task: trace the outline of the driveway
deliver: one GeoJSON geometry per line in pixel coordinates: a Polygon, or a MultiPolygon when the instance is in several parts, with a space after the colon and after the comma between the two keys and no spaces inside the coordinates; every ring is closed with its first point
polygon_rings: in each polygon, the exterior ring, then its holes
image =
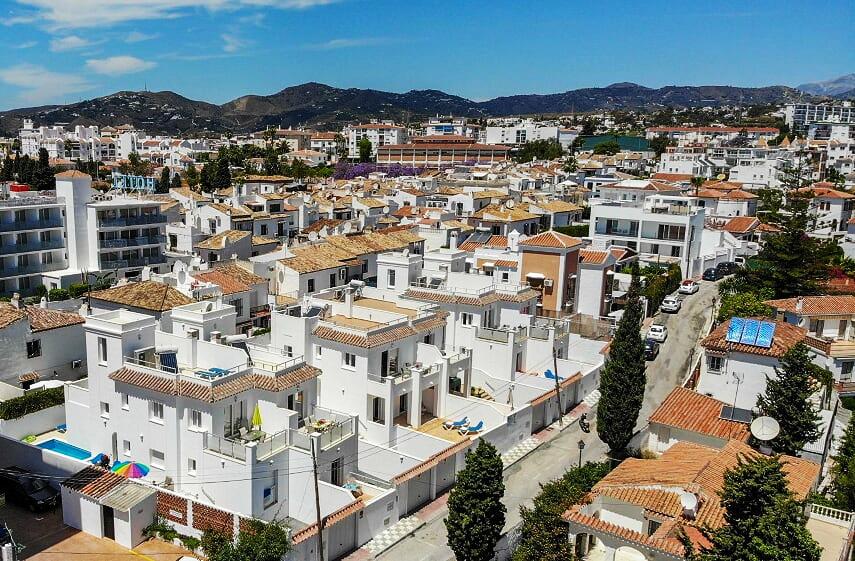
{"type": "MultiPolygon", "coordinates": [[[[713,298],[717,297],[717,285],[711,282],[702,282],[698,293],[686,297],[678,314],[660,314],[654,321],[668,326],[669,336],[656,360],[647,363],[647,387],[638,425],[642,429],[647,423],[647,418],[672,390],[684,380],[699,340],[702,327],[709,321],[713,298]]],[[[555,438],[545,443],[505,471],[505,493],[503,501],[507,508],[505,531],[520,521],[519,509],[520,505],[531,506],[531,499],[540,491],[540,484],[562,476],[568,468],[577,465],[579,458],[578,441],[585,440],[582,462],[599,461],[605,458],[607,447],[597,438],[594,412],[588,416],[592,426],[590,434],[583,434],[576,423],[555,438]]],[[[446,543],[447,537],[443,519],[447,511],[444,507],[442,513],[418,529],[414,533],[380,554],[377,559],[388,561],[450,561],[455,557],[446,543]]]]}

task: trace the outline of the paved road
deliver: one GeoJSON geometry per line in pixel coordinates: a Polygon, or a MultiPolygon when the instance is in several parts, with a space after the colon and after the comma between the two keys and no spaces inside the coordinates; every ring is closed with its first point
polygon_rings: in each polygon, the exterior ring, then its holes
{"type": "MultiPolygon", "coordinates": [[[[681,312],[673,315],[662,314],[654,321],[668,326],[669,336],[656,360],[648,363],[647,373],[648,379],[645,399],[639,421],[639,428],[645,426],[647,418],[675,386],[682,383],[702,328],[710,317],[712,299],[718,294],[714,283],[702,282],[698,293],[686,297],[681,312]]],[[[596,461],[604,459],[607,448],[596,436],[595,419],[592,419],[592,434],[583,434],[576,423],[555,438],[545,443],[505,472],[506,491],[503,501],[507,508],[506,530],[519,522],[519,506],[531,504],[531,498],[539,492],[539,483],[559,477],[570,467],[579,462],[578,441],[582,438],[586,444],[583,454],[583,462],[596,461]]],[[[413,534],[379,555],[377,559],[388,561],[448,561],[455,558],[446,544],[446,533],[442,515],[420,528],[413,534]]]]}

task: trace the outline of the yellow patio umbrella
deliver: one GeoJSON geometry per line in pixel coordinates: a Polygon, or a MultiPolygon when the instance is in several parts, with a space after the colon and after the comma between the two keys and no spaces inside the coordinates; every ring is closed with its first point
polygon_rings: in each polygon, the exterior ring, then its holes
{"type": "Polygon", "coordinates": [[[260,408],[258,404],[256,404],[254,410],[251,421],[253,427],[261,428],[262,422],[262,418],[260,408]]]}

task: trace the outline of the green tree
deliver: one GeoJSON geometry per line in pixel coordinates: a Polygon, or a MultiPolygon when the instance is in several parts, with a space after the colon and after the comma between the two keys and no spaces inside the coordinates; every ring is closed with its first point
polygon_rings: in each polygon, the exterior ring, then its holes
{"type": "Polygon", "coordinates": [[[505,488],[503,480],[503,466],[501,458],[496,448],[485,440],[481,439],[476,449],[467,453],[465,467],[457,474],[457,481],[450,494],[448,501],[448,515],[444,521],[447,529],[449,546],[455,554],[457,561],[491,561],[495,553],[495,548],[505,522],[506,507],[501,502],[505,488]]]}
{"type": "Polygon", "coordinates": [[[119,168],[119,172],[127,175],[150,176],[152,171],[150,162],[142,160],[137,152],[131,152],[128,156],[127,160],[120,163],[119,168]]]}
{"type": "Polygon", "coordinates": [[[639,295],[640,289],[638,275],[633,275],[623,314],[609,348],[609,354],[601,373],[600,389],[601,395],[597,411],[597,431],[601,440],[608,445],[613,456],[622,457],[632,437],[643,401],[646,382],[644,351],[644,343],[640,331],[644,314],[639,295]]]}
{"type": "Polygon", "coordinates": [[[177,173],[175,173],[172,178],[169,187],[172,189],[177,189],[181,188],[182,184],[181,176],[177,173]]]}
{"type": "Polygon", "coordinates": [[[372,142],[366,137],[364,137],[358,142],[359,162],[363,162],[363,163],[372,161],[372,142]]]}
{"type": "Polygon", "coordinates": [[[204,165],[203,166],[200,173],[199,180],[200,187],[203,192],[211,192],[215,190],[213,183],[213,179],[217,165],[216,159],[204,165]]]}
{"type": "Polygon", "coordinates": [[[524,143],[515,156],[515,160],[519,162],[529,162],[533,160],[551,160],[559,158],[564,154],[564,150],[556,140],[551,139],[549,140],[537,140],[524,143]]]}
{"type": "Polygon", "coordinates": [[[279,521],[275,520],[269,523],[254,519],[249,522],[249,527],[239,532],[236,540],[232,541],[226,534],[213,530],[206,530],[203,534],[201,541],[202,547],[209,561],[280,561],[291,549],[290,533],[288,528],[279,521]]]}
{"type": "Polygon", "coordinates": [[[693,176],[690,181],[694,189],[694,194],[697,198],[699,192],[701,188],[704,184],[706,180],[703,176],[693,176]]]}
{"type": "Polygon", "coordinates": [[[666,151],[667,147],[675,145],[673,141],[664,136],[658,136],[652,139],[651,138],[649,145],[650,149],[654,151],[657,157],[659,157],[666,151]]]}
{"type": "Polygon", "coordinates": [[[723,322],[732,317],[768,317],[772,316],[772,308],[764,303],[765,301],[774,298],[770,289],[760,289],[759,291],[723,293],[720,296],[720,306],[717,318],[718,322],[723,322]]]}
{"type": "Polygon", "coordinates": [[[788,487],[779,457],[759,456],[749,462],[743,462],[736,468],[726,472],[721,493],[721,503],[725,510],[725,524],[711,534],[712,548],[699,555],[700,561],[820,561],[821,549],[807,529],[803,505],[795,499],[788,487]]]}
{"type": "Polygon", "coordinates": [[[766,376],[767,383],[766,392],[758,397],[757,407],[763,415],[770,416],[777,420],[780,426],[780,434],[769,444],[776,453],[795,455],[808,443],[814,442],[821,434],[819,427],[820,416],[810,399],[815,390],[815,382],[826,378],[822,368],[812,362],[806,345],[800,342],[789,349],[780,361],[780,366],[775,368],[776,376],[766,376]]]}
{"type": "Polygon", "coordinates": [[[195,166],[196,165],[190,165],[187,169],[185,173],[185,178],[190,188],[194,188],[199,185],[200,180],[199,173],[195,166]]]}
{"type": "Polygon", "coordinates": [[[830,497],[834,507],[842,510],[851,511],[855,510],[855,415],[851,415],[837,454],[833,457],[834,463],[830,470],[832,481],[830,488],[830,497]]]}
{"type": "Polygon", "coordinates": [[[597,482],[609,472],[610,466],[608,462],[588,463],[581,467],[574,467],[567,471],[562,477],[541,485],[541,490],[534,499],[532,508],[520,507],[522,521],[521,538],[512,558],[513,561],[566,561],[574,558],[572,546],[567,538],[567,525],[560,516],[573,505],[581,501],[597,482]]]}
{"type": "Polygon", "coordinates": [[[613,140],[600,143],[595,146],[592,153],[602,155],[614,155],[620,152],[620,146],[618,142],[613,140]]]}
{"type": "Polygon", "coordinates": [[[35,190],[51,190],[55,189],[55,170],[50,166],[49,159],[49,155],[46,149],[40,148],[38,154],[38,159],[29,182],[35,190]]]}
{"type": "Polygon", "coordinates": [[[231,175],[229,167],[229,160],[227,156],[221,156],[217,160],[213,175],[211,178],[211,183],[214,190],[221,189],[225,189],[231,186],[231,175]]]}
{"type": "Polygon", "coordinates": [[[165,165],[161,172],[161,173],[157,186],[156,193],[167,193],[169,189],[170,183],[170,168],[165,165]]]}

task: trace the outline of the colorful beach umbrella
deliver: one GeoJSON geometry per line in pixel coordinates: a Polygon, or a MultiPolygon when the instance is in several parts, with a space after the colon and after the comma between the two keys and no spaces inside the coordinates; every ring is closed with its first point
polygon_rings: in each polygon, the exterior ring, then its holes
{"type": "Polygon", "coordinates": [[[261,412],[258,404],[256,404],[254,410],[253,417],[252,415],[251,423],[253,427],[257,427],[260,429],[262,422],[261,412]]]}
{"type": "Polygon", "coordinates": [[[140,478],[144,477],[148,474],[150,469],[147,465],[131,461],[126,462],[120,462],[113,466],[112,471],[127,478],[140,478]]]}

